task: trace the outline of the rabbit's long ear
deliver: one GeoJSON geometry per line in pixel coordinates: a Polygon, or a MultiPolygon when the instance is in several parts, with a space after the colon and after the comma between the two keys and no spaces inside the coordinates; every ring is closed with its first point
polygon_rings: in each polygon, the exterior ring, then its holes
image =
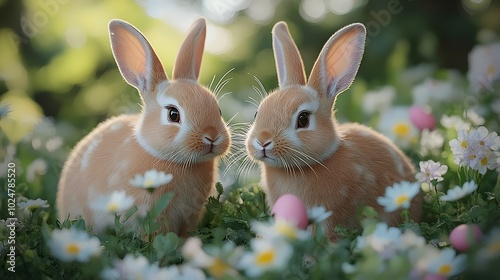
{"type": "Polygon", "coordinates": [[[290,34],[287,26],[285,22],[277,22],[272,29],[273,47],[280,89],[291,85],[306,85],[306,80],[302,58],[293,39],[290,34]]]}
{"type": "Polygon", "coordinates": [[[134,27],[128,23],[120,20],[112,20],[109,24],[110,40],[113,53],[119,69],[122,75],[128,83],[137,88],[143,96],[154,91],[158,83],[167,80],[167,76],[162,65],[153,49],[145,37],[134,27]]]}
{"type": "Polygon", "coordinates": [[[320,96],[329,98],[332,102],[337,95],[345,90],[350,86],[356,75],[361,61],[364,50],[366,31],[364,25],[358,23],[354,23],[343,28],[337,32],[327,41],[314,65],[308,82],[310,86],[317,90],[320,96]]]}
{"type": "Polygon", "coordinates": [[[189,32],[179,50],[176,60],[173,72],[173,79],[188,79],[197,80],[199,76],[201,63],[203,54],[206,34],[206,22],[204,18],[200,18],[194,22],[189,32]]]}

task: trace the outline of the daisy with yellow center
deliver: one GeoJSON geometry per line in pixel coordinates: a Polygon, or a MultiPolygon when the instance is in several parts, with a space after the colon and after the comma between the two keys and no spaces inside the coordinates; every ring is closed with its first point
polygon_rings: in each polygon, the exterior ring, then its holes
{"type": "Polygon", "coordinates": [[[93,200],[90,204],[91,209],[100,212],[106,212],[112,214],[119,214],[130,208],[134,202],[134,198],[127,195],[125,191],[113,191],[110,195],[104,196],[100,196],[93,200]]]}
{"type": "Polygon", "coordinates": [[[435,180],[439,182],[443,180],[445,178],[441,177],[448,171],[448,166],[444,165],[442,165],[438,162],[434,162],[433,160],[430,160],[426,161],[421,161],[419,164],[420,168],[420,172],[416,174],[416,178],[419,182],[428,184],[430,186],[431,182],[435,180]]]}
{"type": "Polygon", "coordinates": [[[309,232],[305,230],[300,229],[293,223],[284,219],[278,218],[274,220],[272,219],[268,222],[258,222],[254,221],[251,225],[254,232],[259,236],[263,238],[276,240],[280,241],[281,240],[293,241],[300,240],[306,240],[309,236],[309,232]]]}
{"type": "Polygon", "coordinates": [[[229,279],[238,278],[239,274],[234,267],[239,258],[243,252],[241,247],[235,248],[233,244],[228,242],[221,247],[208,247],[206,253],[202,248],[202,243],[200,239],[196,237],[192,237],[187,239],[181,251],[186,260],[188,260],[188,264],[194,267],[205,269],[208,273],[216,279],[227,278],[229,279]]]}
{"type": "Polygon", "coordinates": [[[92,237],[86,232],[72,228],[68,229],[54,230],[51,234],[51,238],[47,242],[47,243],[52,255],[62,261],[69,262],[71,261],[86,262],[93,256],[98,255],[101,251],[102,247],[98,238],[93,236],[92,237]]]}
{"type": "Polygon", "coordinates": [[[160,186],[164,185],[172,181],[174,175],[170,174],[166,174],[165,172],[153,169],[147,171],[143,174],[137,174],[131,181],[130,179],[130,184],[135,187],[142,188],[146,189],[150,191],[153,191],[160,186]]]}
{"type": "Polygon", "coordinates": [[[291,245],[284,241],[278,241],[266,239],[252,239],[250,244],[252,251],[245,254],[240,260],[238,267],[244,270],[247,276],[252,277],[258,277],[268,271],[282,271],[286,266],[293,253],[293,249],[291,245]]]}
{"type": "Polygon", "coordinates": [[[395,142],[398,145],[402,147],[408,147],[413,144],[417,143],[418,139],[419,131],[412,122],[410,118],[410,108],[403,106],[394,106],[386,110],[381,113],[380,120],[378,124],[378,130],[395,142]]]}
{"type": "Polygon", "coordinates": [[[458,255],[457,257],[455,250],[450,248],[446,248],[441,250],[439,254],[432,262],[428,268],[428,272],[440,275],[446,277],[450,277],[456,275],[465,270],[466,266],[466,255],[458,255]]]}
{"type": "Polygon", "coordinates": [[[394,125],[393,130],[394,134],[398,137],[402,137],[400,138],[406,137],[409,135],[410,131],[410,125],[407,123],[401,122],[399,122],[394,125]]]}
{"type": "Polygon", "coordinates": [[[377,198],[378,205],[384,206],[384,210],[387,212],[391,212],[396,210],[400,208],[409,209],[411,200],[419,193],[420,189],[419,184],[415,182],[411,183],[406,181],[402,181],[386,188],[385,195],[377,198]]]}

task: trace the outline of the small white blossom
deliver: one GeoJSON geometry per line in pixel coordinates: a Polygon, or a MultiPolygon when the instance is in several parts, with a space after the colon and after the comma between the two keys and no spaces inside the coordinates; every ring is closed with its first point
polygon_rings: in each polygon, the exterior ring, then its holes
{"type": "Polygon", "coordinates": [[[439,199],[443,201],[455,201],[460,199],[472,193],[476,190],[477,190],[478,186],[474,181],[469,181],[471,182],[467,182],[462,186],[464,187],[456,186],[453,189],[449,189],[446,194],[446,195],[441,196],[439,199]]]}
{"type": "Polygon", "coordinates": [[[30,200],[32,199],[25,201],[21,201],[17,203],[19,210],[26,210],[32,212],[36,211],[35,210],[40,208],[45,209],[49,208],[49,204],[48,204],[47,200],[43,200],[39,198],[35,199],[37,200],[30,200]]]}
{"type": "Polygon", "coordinates": [[[87,232],[72,228],[70,229],[53,230],[51,237],[47,242],[53,256],[63,261],[68,262],[72,261],[87,262],[91,256],[98,255],[102,249],[99,239],[95,236],[91,237],[87,232]]]}
{"type": "Polygon", "coordinates": [[[238,266],[240,269],[245,270],[246,275],[250,277],[257,277],[268,271],[283,271],[288,264],[293,252],[292,246],[286,242],[268,239],[252,239],[250,242],[251,252],[245,253],[240,260],[238,266]]]}
{"type": "MultiPolygon", "coordinates": [[[[150,264],[147,258],[142,255],[136,256],[129,254],[124,257],[124,260],[119,260],[115,261],[113,267],[104,269],[100,274],[101,278],[107,280],[119,280],[123,279],[127,280],[150,279],[162,279],[157,277],[162,274],[169,272],[159,268],[158,263],[150,264]]],[[[168,273],[170,274],[161,276],[165,276],[163,279],[168,279],[175,276],[177,275],[174,273],[168,273]]]]}
{"type": "Polygon", "coordinates": [[[326,208],[322,206],[317,206],[309,209],[307,209],[307,215],[309,220],[313,222],[318,224],[321,223],[327,219],[331,216],[333,212],[330,210],[331,211],[326,211],[326,208]]]}
{"type": "Polygon", "coordinates": [[[309,236],[309,232],[306,231],[299,228],[293,223],[284,219],[276,219],[274,220],[270,220],[270,222],[259,222],[255,221],[251,222],[251,226],[254,231],[257,235],[262,237],[266,239],[279,240],[285,239],[292,240],[306,240],[309,236]]]}
{"type": "Polygon", "coordinates": [[[90,207],[96,211],[105,212],[113,214],[119,214],[126,210],[132,206],[134,202],[134,198],[127,195],[125,191],[113,191],[110,195],[104,196],[100,196],[98,197],[90,203],[90,207]]]}
{"type": "Polygon", "coordinates": [[[431,104],[438,102],[452,102],[458,99],[461,95],[456,93],[459,92],[454,87],[451,81],[444,81],[429,78],[422,83],[416,86],[412,89],[413,103],[415,105],[425,106],[431,104]]]}
{"type": "Polygon", "coordinates": [[[497,155],[493,152],[500,147],[500,138],[496,132],[489,133],[485,127],[481,126],[482,127],[468,131],[459,129],[457,138],[453,139],[449,142],[454,158],[454,162],[462,166],[467,166],[478,171],[482,174],[485,174],[488,169],[492,170],[497,167],[497,155]]]}
{"type": "Polygon", "coordinates": [[[191,237],[186,240],[186,242],[182,248],[182,253],[192,266],[205,269],[208,273],[216,279],[227,277],[235,278],[239,273],[233,268],[236,264],[236,260],[238,260],[242,253],[242,248],[235,248],[233,243],[227,242],[221,247],[213,247],[206,252],[201,248],[202,244],[200,239],[196,237],[191,237]]]}
{"type": "Polygon", "coordinates": [[[466,122],[459,116],[453,115],[451,116],[443,115],[441,119],[441,124],[446,128],[453,128],[457,131],[462,130],[468,130],[471,128],[471,124],[467,122],[466,122]]]}
{"type": "Polygon", "coordinates": [[[492,228],[489,233],[485,237],[482,243],[483,245],[476,255],[476,263],[480,264],[499,257],[500,255],[500,227],[496,226],[497,227],[492,228]]]}
{"type": "Polygon", "coordinates": [[[419,193],[420,189],[419,184],[415,182],[411,183],[406,181],[396,183],[392,186],[387,187],[385,192],[385,196],[376,198],[379,205],[384,206],[384,210],[387,212],[391,212],[401,208],[409,209],[411,200],[419,193]]]}
{"type": "Polygon", "coordinates": [[[419,164],[420,168],[420,172],[416,174],[416,178],[419,182],[424,183],[431,184],[431,181],[435,180],[439,182],[443,180],[443,175],[447,172],[448,168],[448,166],[444,165],[442,165],[438,162],[434,162],[433,160],[429,160],[424,162],[422,160],[419,164]]]}
{"type": "Polygon", "coordinates": [[[380,257],[384,259],[388,259],[394,256],[400,246],[399,244],[400,242],[401,232],[398,228],[392,227],[388,227],[387,223],[381,222],[376,225],[375,230],[371,233],[367,235],[357,237],[356,250],[360,251],[368,247],[374,250],[378,253],[380,257]]]}
{"type": "Polygon", "coordinates": [[[469,70],[467,74],[467,77],[470,83],[471,89],[474,93],[485,90],[493,91],[493,82],[500,80],[500,43],[493,43],[491,44],[475,46],[469,54],[468,60],[469,64],[469,70]]]}
{"type": "Polygon", "coordinates": [[[418,137],[419,131],[413,124],[410,119],[409,112],[410,107],[399,106],[395,106],[383,112],[382,112],[378,126],[378,128],[382,133],[388,137],[398,145],[404,148],[406,148],[413,144],[416,144],[418,141],[418,137]]]}
{"type": "Polygon", "coordinates": [[[420,143],[421,153],[424,155],[432,154],[433,155],[437,155],[441,153],[441,148],[443,147],[444,141],[445,141],[444,136],[441,131],[436,129],[436,130],[429,131],[428,129],[424,129],[421,134],[420,143]]]}
{"type": "Polygon", "coordinates": [[[36,158],[30,165],[28,165],[26,173],[26,180],[29,182],[34,182],[37,177],[45,175],[47,171],[47,165],[46,161],[40,158],[36,158]]]}
{"type": "Polygon", "coordinates": [[[174,175],[170,174],[167,174],[162,171],[153,170],[146,171],[144,175],[138,173],[131,181],[130,179],[130,184],[135,187],[149,189],[155,189],[162,185],[164,185],[172,181],[174,175]]]}
{"type": "Polygon", "coordinates": [[[364,96],[363,103],[363,110],[368,114],[372,114],[376,112],[380,112],[384,111],[390,107],[396,95],[396,90],[391,86],[385,86],[377,90],[371,91],[366,92],[364,96]]]}
{"type": "Polygon", "coordinates": [[[455,250],[451,248],[445,248],[440,251],[440,253],[437,257],[433,259],[432,263],[428,266],[428,272],[438,274],[442,276],[449,277],[454,276],[465,270],[466,266],[466,259],[467,259],[466,255],[460,255],[456,256],[455,250]]]}

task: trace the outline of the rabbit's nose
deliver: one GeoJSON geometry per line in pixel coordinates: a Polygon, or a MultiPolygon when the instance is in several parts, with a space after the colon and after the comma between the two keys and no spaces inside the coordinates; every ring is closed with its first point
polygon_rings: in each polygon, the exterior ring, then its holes
{"type": "Polygon", "coordinates": [[[255,139],[254,138],[253,146],[258,150],[268,150],[272,149],[273,145],[273,141],[271,140],[259,141],[261,140],[255,139]]]}
{"type": "Polygon", "coordinates": [[[264,148],[265,148],[271,144],[272,142],[273,141],[268,141],[265,143],[260,145],[263,147],[264,148]]]}
{"type": "Polygon", "coordinates": [[[214,138],[213,138],[209,136],[205,135],[203,140],[206,144],[212,144],[219,139],[219,136],[218,136],[214,138]],[[208,140],[208,143],[207,142],[208,140]]]}

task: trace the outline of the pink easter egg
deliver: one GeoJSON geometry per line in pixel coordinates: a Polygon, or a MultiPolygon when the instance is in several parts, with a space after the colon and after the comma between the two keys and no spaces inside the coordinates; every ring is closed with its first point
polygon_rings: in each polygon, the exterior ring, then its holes
{"type": "Polygon", "coordinates": [[[431,130],[435,128],[436,124],[436,120],[434,116],[423,108],[419,106],[412,106],[409,110],[409,116],[411,121],[415,126],[415,127],[421,131],[425,129],[427,129],[431,130]]]}
{"type": "Polygon", "coordinates": [[[308,218],[306,209],[301,199],[294,195],[290,194],[286,194],[279,197],[276,201],[272,207],[271,212],[274,215],[275,219],[283,219],[287,221],[295,224],[302,229],[306,229],[308,225],[308,218]]]}
{"type": "Polygon", "coordinates": [[[475,224],[462,224],[453,229],[449,237],[450,242],[452,246],[456,249],[460,251],[466,251],[472,246],[478,243],[482,237],[482,233],[479,227],[475,224]]]}

